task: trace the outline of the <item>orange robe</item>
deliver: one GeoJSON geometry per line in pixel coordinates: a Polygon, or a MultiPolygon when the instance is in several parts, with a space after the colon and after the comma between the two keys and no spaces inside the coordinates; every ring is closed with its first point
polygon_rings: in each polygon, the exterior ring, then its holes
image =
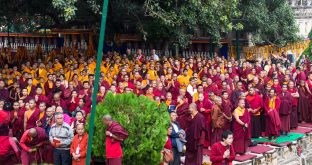
{"type": "Polygon", "coordinates": [[[81,159],[77,160],[72,159],[72,165],[85,165],[86,163],[87,143],[88,145],[88,134],[86,133],[84,133],[80,142],[80,139],[79,141],[78,134],[74,136],[70,149],[70,154],[72,155],[74,153],[79,152],[80,156],[80,158],[81,159]],[[78,150],[77,148],[79,145],[79,151],[76,150],[78,150]]]}

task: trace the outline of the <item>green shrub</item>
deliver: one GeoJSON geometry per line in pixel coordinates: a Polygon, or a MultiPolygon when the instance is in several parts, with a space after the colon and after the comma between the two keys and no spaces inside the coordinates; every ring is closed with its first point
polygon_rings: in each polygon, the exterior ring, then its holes
{"type": "MultiPolygon", "coordinates": [[[[105,157],[105,127],[102,122],[102,118],[104,114],[110,114],[114,120],[120,123],[129,133],[129,137],[122,143],[123,151],[123,163],[129,165],[143,165],[147,164],[152,165],[158,165],[161,160],[161,155],[160,153],[166,141],[167,131],[170,122],[166,104],[157,105],[157,103],[144,96],[137,97],[135,94],[123,94],[115,95],[108,93],[104,101],[96,106],[95,129],[93,138],[92,151],[93,156],[100,157],[105,157]]],[[[89,122],[89,116],[88,118],[88,124],[89,122]]]]}

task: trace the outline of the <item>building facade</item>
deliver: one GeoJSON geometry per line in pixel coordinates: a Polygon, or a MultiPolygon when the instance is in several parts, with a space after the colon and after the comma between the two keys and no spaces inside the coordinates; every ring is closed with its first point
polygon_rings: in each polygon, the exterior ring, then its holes
{"type": "Polygon", "coordinates": [[[312,0],[289,0],[289,2],[294,11],[295,19],[299,29],[299,35],[306,38],[308,35],[312,27],[312,0]]]}

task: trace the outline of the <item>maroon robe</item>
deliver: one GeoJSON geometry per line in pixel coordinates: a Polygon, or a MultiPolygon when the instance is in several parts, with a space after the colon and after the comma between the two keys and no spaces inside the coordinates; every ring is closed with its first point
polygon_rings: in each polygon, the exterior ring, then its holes
{"type": "Polygon", "coordinates": [[[47,82],[45,82],[44,86],[44,90],[46,95],[52,95],[52,94],[55,89],[55,85],[53,82],[52,88],[49,88],[49,83],[47,82]]]}
{"type": "MultiPolygon", "coordinates": [[[[227,100],[223,99],[222,100],[222,112],[228,117],[232,117],[233,106],[230,100],[228,98],[227,100]]],[[[231,128],[231,120],[225,119],[224,126],[224,130],[230,130],[231,128]]]]}
{"type": "Polygon", "coordinates": [[[36,123],[39,119],[40,110],[36,108],[30,117],[27,121],[26,126],[26,130],[28,130],[28,129],[36,127],[36,123]]]}
{"type": "MultiPolygon", "coordinates": [[[[47,104],[49,103],[49,99],[44,95],[42,94],[38,96],[38,99],[36,103],[37,104],[37,108],[38,108],[40,103],[43,102],[47,104]]],[[[36,94],[35,96],[32,98],[35,98],[36,94]]]]}
{"type": "MultiPolygon", "coordinates": [[[[290,124],[290,128],[292,129],[298,127],[298,98],[294,97],[292,97],[292,108],[290,116],[291,116],[290,124]]],[[[287,91],[291,94],[296,93],[297,91],[297,89],[293,88],[294,89],[290,89],[287,91]]]]}
{"type": "Polygon", "coordinates": [[[245,109],[244,112],[245,113],[241,116],[239,116],[239,119],[243,122],[248,124],[248,128],[242,127],[244,126],[240,124],[235,120],[234,119],[233,130],[233,137],[234,139],[233,144],[235,152],[239,154],[243,154],[246,153],[248,147],[251,141],[250,124],[250,115],[247,109],[245,109]]]}
{"type": "Polygon", "coordinates": [[[144,93],[142,89],[138,89],[136,87],[133,91],[133,93],[137,95],[137,96],[144,95],[144,93]]]}
{"type": "Polygon", "coordinates": [[[281,131],[285,132],[289,132],[290,130],[290,116],[292,108],[292,97],[289,92],[283,92],[277,96],[280,98],[281,102],[279,111],[281,123],[281,131]]]}
{"type": "Polygon", "coordinates": [[[251,106],[249,107],[254,110],[257,109],[257,112],[255,113],[251,113],[250,111],[251,119],[251,129],[252,137],[257,138],[260,136],[261,136],[261,130],[260,117],[260,113],[262,109],[263,105],[263,101],[260,95],[259,95],[255,93],[254,95],[248,95],[246,98],[247,103],[251,106]]]}
{"type": "Polygon", "coordinates": [[[196,104],[199,111],[204,117],[205,121],[205,125],[207,132],[206,137],[205,135],[204,147],[209,147],[210,145],[210,140],[211,140],[210,138],[211,134],[210,129],[211,131],[211,109],[213,105],[211,101],[209,100],[205,100],[201,102],[199,100],[195,102],[197,103],[196,104]],[[202,113],[200,110],[201,108],[205,109],[202,113]]]}
{"type": "MultiPolygon", "coordinates": [[[[20,108],[17,113],[18,118],[12,123],[11,123],[12,129],[13,137],[15,137],[19,140],[21,138],[23,131],[24,114],[26,110],[25,108],[20,108]]],[[[12,111],[11,114],[11,120],[12,122],[12,120],[14,116],[14,111],[12,111]]]]}
{"type": "Polygon", "coordinates": [[[7,102],[8,100],[9,102],[9,93],[8,89],[4,88],[2,89],[0,89],[0,100],[3,100],[7,102]]]}
{"type": "Polygon", "coordinates": [[[1,165],[11,165],[19,163],[18,160],[18,159],[10,143],[10,138],[12,137],[6,136],[0,136],[0,159],[1,165]]]}
{"type": "Polygon", "coordinates": [[[23,165],[24,164],[26,164],[31,163],[29,164],[36,163],[43,163],[42,155],[44,150],[44,143],[48,140],[48,136],[46,134],[44,129],[40,127],[35,127],[37,134],[37,136],[30,140],[28,133],[28,131],[25,131],[20,142],[20,146],[22,147],[21,157],[23,165]],[[35,152],[29,152],[30,149],[36,147],[37,149],[37,151],[35,152]],[[41,145],[40,146],[39,148],[35,146],[37,145],[41,145]]]}
{"type": "Polygon", "coordinates": [[[213,165],[218,165],[231,164],[232,162],[235,158],[235,153],[233,145],[227,146],[222,145],[221,142],[219,142],[214,144],[213,145],[211,149],[210,158],[210,159],[213,165]],[[223,158],[224,152],[229,149],[230,150],[230,154],[229,158],[223,158]]]}
{"type": "Polygon", "coordinates": [[[311,122],[310,111],[311,113],[311,107],[309,97],[309,95],[305,87],[300,87],[298,90],[299,95],[298,110],[298,114],[299,112],[298,118],[299,122],[303,122],[301,121],[307,122],[311,122]]]}
{"type": "Polygon", "coordinates": [[[275,137],[279,136],[281,123],[280,120],[279,115],[280,101],[279,97],[276,97],[275,104],[275,108],[272,110],[271,111],[269,105],[270,97],[267,97],[264,104],[265,114],[266,135],[269,136],[275,136],[275,137]]]}
{"type": "Polygon", "coordinates": [[[202,164],[203,156],[203,146],[205,135],[206,130],[205,129],[205,120],[203,115],[199,113],[198,113],[193,117],[195,118],[191,119],[190,123],[186,131],[186,141],[187,139],[186,147],[187,149],[185,155],[185,165],[200,165],[202,164]]]}
{"type": "Polygon", "coordinates": [[[189,111],[189,104],[185,102],[186,103],[184,103],[180,106],[177,107],[177,111],[176,111],[178,118],[177,116],[177,121],[180,125],[180,127],[184,130],[188,129],[187,128],[187,124],[190,116],[189,111]]]}
{"type": "Polygon", "coordinates": [[[223,116],[222,107],[216,104],[214,104],[211,110],[211,117],[212,125],[211,123],[212,128],[211,139],[211,144],[213,144],[217,142],[222,140],[222,138],[221,136],[224,130],[225,121],[225,117],[223,116]]]}

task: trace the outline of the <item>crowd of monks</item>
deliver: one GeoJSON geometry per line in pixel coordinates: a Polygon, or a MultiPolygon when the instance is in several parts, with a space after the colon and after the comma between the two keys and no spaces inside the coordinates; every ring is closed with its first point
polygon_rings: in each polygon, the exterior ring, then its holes
{"type": "MultiPolygon", "coordinates": [[[[281,135],[286,136],[289,131],[296,128],[300,122],[312,122],[311,112],[312,108],[312,74],[311,63],[307,60],[300,63],[297,67],[293,64],[287,65],[283,62],[267,60],[249,62],[244,60],[226,59],[217,56],[211,59],[197,56],[186,58],[158,57],[153,50],[151,54],[142,54],[141,50],[135,53],[131,53],[129,48],[125,54],[110,53],[105,55],[100,68],[101,73],[96,103],[103,101],[107,92],[112,92],[113,94],[132,93],[145,96],[159,103],[164,103],[177,114],[177,121],[182,129],[188,134],[189,129],[198,129],[191,125],[193,117],[189,109],[191,104],[203,116],[204,126],[201,133],[205,135],[202,143],[203,147],[208,148],[221,139],[222,132],[226,130],[232,130],[234,134],[234,149],[236,154],[244,154],[251,141],[251,137],[255,138],[265,136],[271,139],[281,135]]],[[[24,61],[21,65],[7,64],[0,68],[0,111],[9,112],[9,135],[6,139],[9,145],[10,137],[14,137],[18,140],[23,140],[22,134],[31,128],[41,127],[48,136],[51,125],[55,122],[52,114],[59,112],[64,113],[64,121],[74,129],[77,123],[84,123],[86,116],[90,113],[96,65],[96,60],[92,57],[87,59],[81,55],[79,58],[67,57],[60,59],[56,58],[50,61],[43,59],[38,59],[31,61],[24,61]]],[[[52,163],[51,145],[45,143],[42,154],[43,162],[52,163]]],[[[0,145],[0,157],[12,152],[4,150],[0,145]]]]}

